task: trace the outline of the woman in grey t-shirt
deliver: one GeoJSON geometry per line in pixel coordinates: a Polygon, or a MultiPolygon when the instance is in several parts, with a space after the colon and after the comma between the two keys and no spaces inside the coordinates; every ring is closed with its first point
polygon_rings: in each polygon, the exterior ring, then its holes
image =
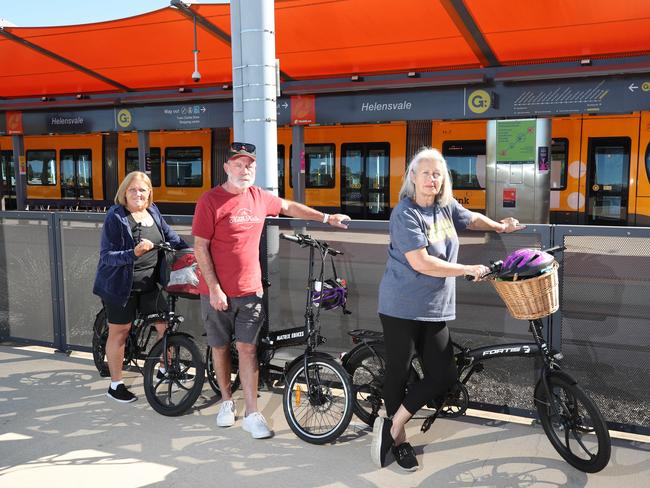
{"type": "Polygon", "coordinates": [[[384,466],[387,453],[392,448],[395,459],[402,468],[414,471],[418,465],[413,449],[406,440],[405,423],[431,399],[441,400],[458,379],[446,320],[455,320],[455,276],[469,275],[479,278],[490,270],[484,265],[464,265],[456,262],[459,244],[457,232],[467,229],[482,231],[511,232],[522,228],[515,218],[507,218],[498,222],[464,208],[452,197],[452,186],[445,160],[437,149],[425,148],[415,155],[408,166],[400,193],[400,201],[392,212],[389,225],[390,239],[386,269],[379,290],[379,313],[386,344],[386,372],[384,395],[388,418],[376,419],[373,429],[374,435],[371,450],[373,461],[380,467],[384,466]],[[413,349],[417,351],[422,360],[424,377],[405,391],[413,349]]]}

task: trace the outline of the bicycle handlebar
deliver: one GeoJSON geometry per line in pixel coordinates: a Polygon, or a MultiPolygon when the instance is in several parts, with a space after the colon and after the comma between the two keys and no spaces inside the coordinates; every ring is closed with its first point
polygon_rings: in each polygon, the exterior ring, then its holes
{"type": "Polygon", "coordinates": [[[309,246],[318,249],[321,253],[325,254],[338,255],[342,255],[342,252],[329,246],[326,242],[315,239],[308,235],[304,234],[299,234],[291,235],[280,233],[280,238],[296,243],[303,247],[309,246]]]}
{"type": "Polygon", "coordinates": [[[162,250],[166,252],[170,252],[172,253],[176,251],[171,245],[169,242],[160,242],[162,243],[152,245],[154,249],[157,249],[162,250]]]}
{"type": "MultiPolygon", "coordinates": [[[[489,267],[490,271],[486,274],[482,276],[481,275],[481,279],[488,277],[499,272],[504,261],[500,260],[498,261],[492,262],[489,267]]],[[[477,279],[472,275],[465,275],[465,279],[468,281],[474,281],[477,279]]]]}
{"type": "MultiPolygon", "coordinates": [[[[499,260],[491,263],[489,272],[481,277],[481,279],[492,276],[500,271],[503,261],[499,260]]],[[[543,252],[553,255],[558,252],[564,251],[567,246],[559,245],[547,249],[543,249],[542,252],[543,252]]],[[[468,281],[475,281],[475,277],[471,275],[465,275],[465,279],[468,281]]]]}

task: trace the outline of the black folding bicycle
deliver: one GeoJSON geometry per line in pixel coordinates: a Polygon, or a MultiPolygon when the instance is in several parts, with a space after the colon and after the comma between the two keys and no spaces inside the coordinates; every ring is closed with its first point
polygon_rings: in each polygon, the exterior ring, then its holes
{"type": "MultiPolygon", "coordinates": [[[[434,409],[432,414],[426,417],[422,426],[422,432],[427,431],[437,416],[456,417],[464,414],[469,404],[469,393],[466,385],[473,374],[483,371],[485,360],[502,357],[536,357],[541,359],[542,366],[538,370],[538,376],[534,392],[534,403],[543,429],[554,448],[569,464],[582,471],[592,473],[600,471],[608,464],[611,453],[611,441],[605,421],[598,407],[572,376],[561,369],[559,362],[563,355],[551,350],[543,337],[542,317],[529,320],[529,328],[535,342],[499,344],[470,349],[453,342],[459,381],[441,404],[432,399],[427,406],[434,409]]],[[[369,426],[373,424],[383,405],[382,393],[385,370],[385,343],[381,332],[359,329],[349,332],[356,346],[343,357],[343,364],[351,376],[354,390],[354,413],[369,426]]],[[[416,356],[412,362],[412,380],[422,376],[419,360],[416,356]]],[[[493,279],[497,276],[502,262],[492,263],[490,273],[484,278],[493,279]]],[[[545,251],[552,254],[564,248],[559,247],[545,251]]]]}
{"type": "MultiPolygon", "coordinates": [[[[257,353],[261,380],[268,384],[272,384],[272,375],[277,375],[284,386],[283,397],[283,412],[292,431],[301,439],[312,444],[323,444],[335,440],[348,426],[353,413],[353,401],[352,386],[348,374],[341,364],[329,354],[316,349],[327,340],[321,335],[319,318],[321,310],[320,301],[324,279],[325,261],[343,253],[323,242],[303,234],[290,235],[280,234],[281,238],[309,248],[309,257],[304,324],[300,327],[269,331],[259,340],[257,353]],[[285,347],[305,345],[304,353],[281,366],[271,363],[277,350],[285,347]],[[320,261],[320,270],[315,273],[316,252],[320,261]]],[[[236,348],[233,342],[231,349],[233,357],[232,371],[235,378],[231,388],[236,389],[239,385],[236,357],[236,348]]],[[[216,392],[219,388],[216,383],[212,385],[216,392]]],[[[209,372],[212,367],[209,361],[209,372]]]]}
{"type": "MultiPolygon", "coordinates": [[[[171,416],[181,415],[191,408],[201,393],[205,380],[206,362],[211,356],[209,347],[203,357],[192,335],[179,330],[185,318],[176,312],[176,301],[184,295],[167,293],[168,312],[149,315],[139,314],[134,321],[125,344],[124,366],[131,366],[139,371],[144,377],[144,389],[147,400],[153,409],[162,415],[171,416]],[[162,339],[155,341],[156,332],[154,323],[165,322],[166,329],[162,339]],[[158,367],[166,364],[166,372],[162,373],[158,367]]],[[[96,316],[93,328],[92,350],[94,363],[101,376],[110,376],[106,357],[106,344],[108,336],[108,326],[105,309],[103,307],[96,316]]],[[[164,242],[153,246],[167,254],[177,253],[169,243],[164,242]]]]}

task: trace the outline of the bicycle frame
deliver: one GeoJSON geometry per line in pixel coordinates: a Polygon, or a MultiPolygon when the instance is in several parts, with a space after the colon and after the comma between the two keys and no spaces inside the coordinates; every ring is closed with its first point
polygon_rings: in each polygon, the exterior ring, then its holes
{"type": "MultiPolygon", "coordinates": [[[[320,327],[319,322],[320,308],[314,307],[313,302],[316,282],[323,282],[325,260],[329,254],[335,255],[342,253],[331,248],[326,244],[321,243],[307,236],[287,236],[282,233],[283,238],[298,243],[302,246],[309,246],[309,261],[307,283],[307,289],[304,318],[304,325],[300,327],[290,328],[274,331],[267,331],[266,336],[261,339],[258,349],[258,355],[261,359],[259,364],[267,370],[279,372],[285,375],[297,361],[303,361],[306,371],[308,362],[314,355],[323,354],[315,351],[318,346],[326,341],[320,334],[320,327]],[[283,368],[269,364],[276,350],[286,347],[305,344],[305,352],[283,368]],[[316,258],[316,247],[320,252],[323,265],[317,274],[314,269],[316,258]],[[313,308],[317,308],[316,313],[313,308]]],[[[310,375],[307,375],[307,387],[309,388],[310,375]]]]}

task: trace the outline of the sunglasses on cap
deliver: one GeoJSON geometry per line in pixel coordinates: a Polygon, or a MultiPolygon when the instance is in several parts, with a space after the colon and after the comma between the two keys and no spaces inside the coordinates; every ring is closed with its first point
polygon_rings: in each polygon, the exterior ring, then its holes
{"type": "Polygon", "coordinates": [[[233,154],[246,154],[246,153],[250,154],[255,155],[256,148],[255,144],[238,142],[233,142],[230,147],[230,153],[233,154]]]}

